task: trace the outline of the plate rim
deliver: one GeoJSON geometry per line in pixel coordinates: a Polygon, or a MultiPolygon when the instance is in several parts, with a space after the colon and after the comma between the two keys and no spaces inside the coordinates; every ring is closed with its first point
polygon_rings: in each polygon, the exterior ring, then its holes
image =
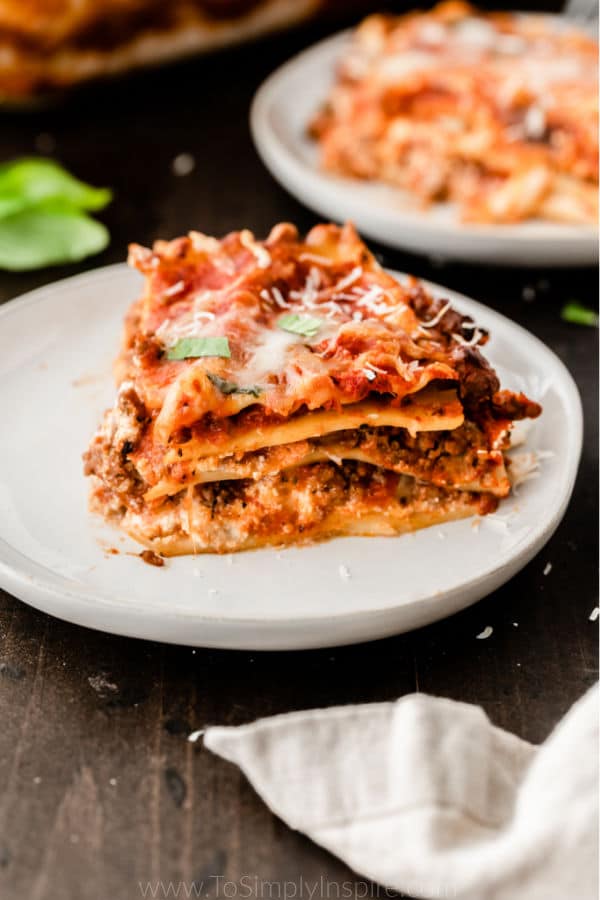
{"type": "MultiPolygon", "coordinates": [[[[484,315],[500,321],[504,329],[516,329],[522,339],[532,342],[561,376],[561,384],[572,414],[569,467],[565,466],[559,502],[549,519],[545,519],[533,529],[523,547],[510,551],[492,568],[442,592],[447,599],[461,592],[468,596],[478,589],[478,585],[499,576],[507,567],[516,566],[509,578],[527,564],[543,546],[560,523],[570,501],[581,458],[583,434],[583,417],[581,399],[575,381],[564,363],[544,342],[521,325],[499,312],[452,289],[424,279],[419,279],[437,293],[446,294],[453,303],[466,302],[478,314],[484,315]]],[[[403,603],[397,601],[390,605],[359,610],[274,618],[245,616],[224,617],[167,606],[143,610],[140,604],[127,610],[136,618],[148,616],[158,620],[185,620],[214,629],[237,629],[251,631],[241,644],[220,639],[203,643],[194,638],[194,646],[243,646],[249,649],[273,649],[288,644],[287,649],[316,646],[332,646],[331,640],[319,645],[314,639],[264,648],[252,640],[255,628],[269,629],[271,640],[275,639],[278,631],[288,628],[314,628],[326,622],[349,626],[364,621],[366,631],[371,634],[378,618],[394,619],[402,609],[418,609],[435,599],[430,594],[403,603]],[[367,624],[370,620],[372,625],[371,633],[367,624]]],[[[26,556],[15,546],[0,537],[0,577],[6,590],[18,597],[18,588],[24,588],[28,595],[33,588],[47,599],[69,600],[85,606],[91,604],[106,609],[121,607],[123,600],[120,594],[108,595],[99,588],[93,588],[88,592],[72,586],[67,576],[57,574],[53,569],[26,556]],[[15,556],[27,564],[41,569],[43,574],[33,573],[10,562],[10,556],[15,556]]],[[[105,280],[127,270],[126,263],[117,263],[54,281],[8,301],[0,307],[0,320],[42,302],[47,302],[48,294],[59,293],[65,282],[74,287],[83,281],[89,283],[105,280]]],[[[437,621],[473,604],[478,600],[468,599],[453,610],[427,620],[437,621]]],[[[28,599],[26,603],[52,615],[56,614],[28,599]]],[[[403,630],[388,625],[381,636],[403,630]]],[[[128,634],[118,622],[114,634],[128,634]]],[[[407,274],[387,269],[395,277],[405,278],[407,274]]],[[[372,639],[364,635],[345,642],[372,639]]],[[[70,621],[78,621],[61,613],[58,617],[70,621]]],[[[181,640],[165,641],[182,644],[181,640]]]]}
{"type": "MultiPolygon", "coordinates": [[[[328,190],[350,191],[354,182],[341,176],[334,177],[313,167],[289,151],[274,129],[270,127],[269,113],[281,90],[280,83],[286,76],[309,67],[314,60],[339,51],[354,29],[346,28],[315,42],[284,62],[268,75],[255,92],[249,111],[249,125],[255,147],[261,159],[271,174],[285,189],[305,205],[315,210],[315,206],[289,187],[290,179],[282,171],[290,173],[293,180],[309,178],[314,188],[327,186],[328,190]]],[[[386,226],[407,227],[449,236],[456,233],[466,240],[489,241],[525,241],[532,250],[542,251],[550,241],[566,242],[571,249],[580,248],[585,242],[598,241],[599,227],[593,224],[578,225],[539,221],[506,224],[464,223],[455,218],[447,222],[436,221],[414,211],[398,208],[379,207],[378,212],[386,226]]],[[[389,245],[404,250],[407,246],[398,240],[389,245]]],[[[466,259],[463,255],[450,252],[449,257],[466,259]]],[[[357,210],[360,202],[347,201],[357,210]]],[[[562,259],[556,265],[570,265],[562,259]]],[[[561,17],[549,14],[549,18],[555,20],[561,17]]],[[[589,265],[595,264],[590,254],[589,265]]],[[[374,182],[384,187],[386,182],[374,182]]],[[[428,253],[425,249],[415,252],[428,253]]]]}

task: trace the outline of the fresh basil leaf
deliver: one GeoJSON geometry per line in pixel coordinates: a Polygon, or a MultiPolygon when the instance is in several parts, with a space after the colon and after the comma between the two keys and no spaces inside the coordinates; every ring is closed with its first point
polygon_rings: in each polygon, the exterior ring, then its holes
{"type": "Polygon", "coordinates": [[[0,268],[15,271],[24,271],[62,263],[74,262],[101,251],[109,244],[109,232],[104,225],[93,220],[84,213],[65,207],[42,206],[37,208],[26,209],[0,219],[0,268]]]}
{"type": "Polygon", "coordinates": [[[189,358],[210,357],[215,357],[230,358],[231,354],[229,344],[227,337],[217,336],[205,336],[207,337],[189,338],[183,338],[178,340],[167,352],[167,358],[171,360],[181,360],[189,358]]]}
{"type": "Polygon", "coordinates": [[[288,332],[301,335],[310,338],[315,337],[319,330],[322,324],[322,319],[316,317],[304,316],[296,314],[287,314],[278,319],[277,323],[279,328],[288,332]]]}
{"type": "Polygon", "coordinates": [[[571,323],[593,327],[597,327],[599,323],[599,318],[597,312],[585,307],[577,301],[571,301],[562,308],[561,315],[562,319],[571,323]]]}
{"type": "Polygon", "coordinates": [[[261,390],[258,386],[254,386],[242,387],[232,382],[228,381],[213,373],[207,373],[207,376],[212,383],[225,395],[229,395],[235,393],[252,395],[256,397],[260,396],[261,390]]]}
{"type": "Polygon", "coordinates": [[[17,193],[9,194],[8,193],[0,195],[0,219],[21,211],[24,209],[30,208],[31,205],[23,198],[22,194],[17,193]]]}
{"type": "Polygon", "coordinates": [[[49,200],[56,200],[82,210],[99,210],[105,207],[112,198],[111,190],[104,188],[94,188],[75,178],[57,163],[51,160],[42,158],[24,158],[0,165],[0,216],[8,215],[49,200]]]}

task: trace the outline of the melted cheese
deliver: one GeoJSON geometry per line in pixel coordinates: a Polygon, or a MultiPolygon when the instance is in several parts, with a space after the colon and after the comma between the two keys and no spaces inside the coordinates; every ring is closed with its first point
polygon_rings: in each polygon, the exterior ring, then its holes
{"type": "Polygon", "coordinates": [[[349,468],[343,474],[331,463],[318,463],[300,470],[291,479],[284,473],[248,484],[236,486],[223,496],[222,488],[209,486],[197,488],[180,502],[168,503],[161,508],[124,512],[120,524],[128,533],[165,556],[206,552],[231,552],[272,545],[281,545],[342,535],[394,535],[463,517],[493,511],[498,503],[494,497],[418,484],[412,479],[399,475],[349,468]]]}
{"type": "Polygon", "coordinates": [[[259,341],[255,347],[251,356],[243,371],[243,376],[240,380],[240,384],[246,386],[264,383],[269,373],[284,371],[288,362],[288,355],[290,348],[302,344],[302,337],[282,330],[262,329],[259,341]]]}

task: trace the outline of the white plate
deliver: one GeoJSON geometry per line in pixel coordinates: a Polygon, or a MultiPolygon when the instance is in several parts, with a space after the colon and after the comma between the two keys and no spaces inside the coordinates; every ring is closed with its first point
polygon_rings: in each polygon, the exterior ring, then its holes
{"type": "Polygon", "coordinates": [[[142,548],[87,511],[88,484],[82,473],[81,455],[114,393],[110,368],[125,311],[141,285],[136,274],[120,264],[47,286],[0,308],[0,585],[24,601],[59,618],[109,632],[190,645],[256,649],[304,648],[349,643],[413,629],[456,612],[498,587],[526,564],[548,539],[564,513],[573,486],[581,445],[582,423],[578,392],[564,365],[540,341],[509,320],[479,304],[445,290],[443,294],[493,333],[487,352],[506,386],[524,389],[544,403],[544,414],[531,428],[527,444],[555,454],[543,462],[543,477],[524,483],[517,497],[504,502],[498,514],[482,518],[477,529],[470,519],[395,538],[344,538],[316,545],[284,550],[267,549],[228,556],[211,555],[170,559],[162,569],[146,565],[136,556],[142,548]]]}
{"type": "Polygon", "coordinates": [[[424,211],[416,209],[406,193],[387,185],[334,176],[319,169],[317,145],[305,135],[307,124],[326,96],[333,80],[335,64],[348,40],[349,32],[344,32],[316,44],[295,57],[273,73],[260,88],[253,102],[250,119],[253,138],[264,163],[279,182],[305,205],[336,222],[352,220],[363,234],[390,246],[438,257],[488,263],[511,263],[527,266],[564,266],[594,264],[598,258],[598,230],[593,226],[567,225],[537,221],[514,225],[477,225],[460,223],[452,206],[437,204],[424,211]]]}

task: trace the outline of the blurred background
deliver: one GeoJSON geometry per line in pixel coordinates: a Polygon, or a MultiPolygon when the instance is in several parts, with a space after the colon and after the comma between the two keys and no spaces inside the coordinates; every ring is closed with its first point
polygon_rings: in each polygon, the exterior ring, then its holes
{"type": "MultiPolygon", "coordinates": [[[[149,243],[157,237],[170,238],[191,228],[219,235],[244,225],[264,236],[274,222],[291,216],[302,228],[313,220],[281,191],[259,161],[249,135],[248,110],[253,94],[265,77],[284,61],[318,39],[358,21],[367,12],[383,9],[400,13],[412,7],[408,2],[388,2],[382,6],[369,0],[204,0],[194,3],[158,3],[147,0],[112,0],[77,2],[73,0],[0,0],[0,161],[33,154],[55,158],[81,180],[114,190],[114,202],[99,216],[108,226],[112,240],[108,250],[79,266],[50,272],[54,277],[125,258],[128,241],[149,243]],[[112,71],[129,73],[87,80],[91,76],[104,76],[112,71]],[[161,60],[185,58],[157,67],[161,60]]],[[[6,297],[49,280],[46,272],[2,276],[0,296],[6,297]]],[[[527,9],[560,10],[557,0],[528,0],[527,9]]],[[[512,4],[498,1],[493,8],[510,8],[512,4]]]]}

